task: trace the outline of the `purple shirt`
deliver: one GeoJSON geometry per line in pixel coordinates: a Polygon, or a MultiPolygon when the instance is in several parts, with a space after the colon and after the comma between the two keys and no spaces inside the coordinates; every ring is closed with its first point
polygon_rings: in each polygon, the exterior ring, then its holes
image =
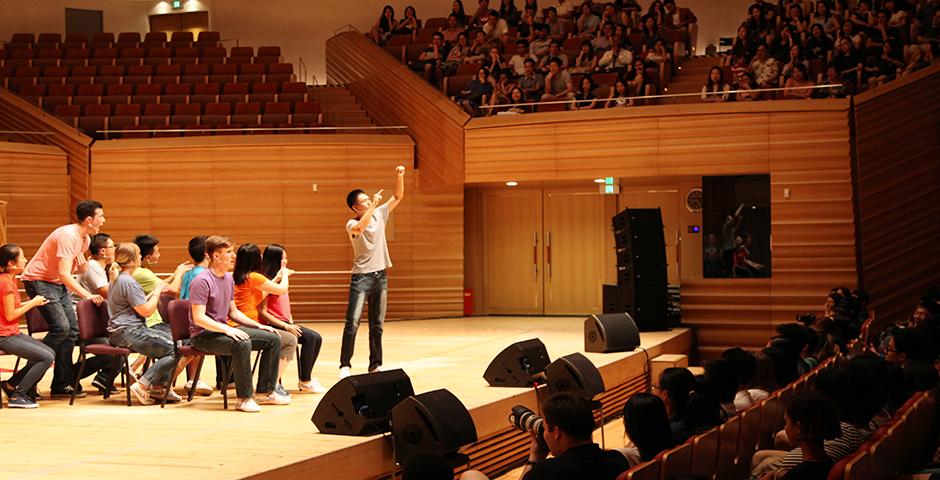
{"type": "MultiPolygon", "coordinates": [[[[235,287],[232,273],[225,273],[223,277],[216,276],[209,268],[198,274],[191,284],[189,296],[192,305],[206,305],[206,316],[219,323],[226,324],[231,304],[234,298],[234,291],[235,287]]],[[[195,336],[205,330],[191,319],[189,328],[191,336],[195,336]]]]}

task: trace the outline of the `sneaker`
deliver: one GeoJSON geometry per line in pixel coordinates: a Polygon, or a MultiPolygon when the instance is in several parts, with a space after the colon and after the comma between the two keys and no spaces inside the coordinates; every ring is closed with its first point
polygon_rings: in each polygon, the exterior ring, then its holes
{"type": "Polygon", "coordinates": [[[340,370],[339,375],[339,379],[343,379],[348,377],[351,375],[350,368],[351,367],[341,367],[340,370]]]}
{"type": "Polygon", "coordinates": [[[284,396],[290,398],[290,393],[286,391],[282,384],[278,383],[275,386],[274,392],[282,396],[284,396]]]}
{"type": "Polygon", "coordinates": [[[137,401],[144,405],[150,405],[154,403],[154,400],[150,396],[149,391],[142,386],[139,382],[135,382],[130,388],[131,393],[137,401]]]}
{"type": "MultiPolygon", "coordinates": [[[[208,396],[213,393],[214,389],[207,384],[200,380],[195,384],[195,393],[202,396],[208,396]]],[[[184,388],[188,392],[193,388],[193,384],[192,380],[187,381],[184,388]]]]}
{"type": "Polygon", "coordinates": [[[182,401],[182,397],[175,392],[171,389],[168,391],[162,388],[157,389],[151,389],[149,392],[150,398],[156,402],[162,402],[165,395],[167,395],[166,403],[178,403],[182,401]]]}
{"type": "MultiPolygon", "coordinates": [[[[64,399],[71,398],[73,390],[73,387],[70,385],[61,390],[53,390],[51,393],[51,398],[56,399],[64,399]]],[[[87,394],[79,389],[74,398],[83,398],[87,397],[87,394]]]]}
{"type": "Polygon", "coordinates": [[[382,366],[380,365],[373,368],[369,369],[369,373],[380,372],[384,371],[383,370],[382,366]]]}
{"type": "Polygon", "coordinates": [[[16,408],[33,409],[39,406],[36,402],[25,395],[19,394],[14,394],[14,396],[9,400],[8,407],[12,408],[16,408]]]}
{"type": "Polygon", "coordinates": [[[255,402],[260,405],[287,405],[291,403],[291,399],[275,392],[271,392],[266,394],[256,393],[254,397],[255,402]]]}
{"type": "Polygon", "coordinates": [[[102,381],[96,378],[90,384],[97,389],[100,395],[104,395],[107,390],[111,394],[119,393],[121,391],[112,384],[109,386],[102,381]]]}
{"type": "Polygon", "coordinates": [[[311,393],[320,394],[327,392],[327,389],[321,384],[320,384],[316,378],[314,378],[307,382],[298,382],[298,389],[302,392],[307,392],[311,393]]]}
{"type": "Polygon", "coordinates": [[[236,403],[236,409],[243,412],[253,413],[260,412],[262,408],[251,398],[246,399],[239,399],[236,403]]]}

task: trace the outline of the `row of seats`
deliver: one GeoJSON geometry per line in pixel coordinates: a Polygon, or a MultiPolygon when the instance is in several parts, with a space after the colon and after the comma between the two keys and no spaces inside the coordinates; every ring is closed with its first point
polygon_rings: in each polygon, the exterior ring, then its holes
{"type": "Polygon", "coordinates": [[[119,66],[101,67],[97,75],[91,75],[93,67],[72,67],[71,71],[65,72],[70,67],[47,67],[41,72],[38,67],[18,67],[7,77],[0,68],[0,86],[16,91],[27,85],[81,85],[85,84],[108,85],[121,83],[134,84],[144,84],[148,83],[165,84],[187,83],[191,84],[214,83],[272,83],[291,82],[295,80],[292,64],[273,64],[215,65],[211,70],[209,65],[185,65],[183,69],[178,65],[163,65],[155,67],[147,65],[133,66],[125,69],[119,66]]]}
{"type": "Polygon", "coordinates": [[[95,33],[90,36],[85,33],[72,32],[65,35],[64,42],[62,35],[58,33],[14,33],[6,46],[11,49],[27,49],[37,47],[55,47],[59,46],[72,47],[81,47],[89,45],[116,46],[163,46],[168,44],[172,46],[188,46],[185,44],[197,44],[201,46],[208,46],[212,44],[218,44],[221,40],[220,32],[213,31],[201,31],[195,39],[192,32],[185,31],[181,32],[173,32],[169,40],[165,32],[147,32],[142,39],[140,32],[120,32],[116,38],[114,33],[108,32],[95,33]]]}
{"type": "Polygon", "coordinates": [[[784,410],[796,393],[809,388],[819,373],[834,366],[841,357],[832,357],[792,383],[774,392],[766,399],[733,417],[719,426],[693,437],[683,444],[661,453],[652,460],[638,464],[620,476],[617,480],[658,480],[688,473],[710,479],[744,479],[749,475],[753,454],[759,449],[772,448],[774,434],[784,427],[784,410]]]}
{"type": "MultiPolygon", "coordinates": [[[[293,122],[289,123],[249,123],[245,124],[231,123],[205,124],[134,125],[125,125],[117,132],[108,133],[108,139],[125,139],[181,137],[231,135],[284,134],[335,134],[336,132],[332,125],[324,123],[314,123],[293,122]]],[[[114,127],[107,130],[116,130],[114,127]]]]}
{"type": "Polygon", "coordinates": [[[310,124],[322,124],[322,112],[320,104],[316,102],[299,102],[294,104],[282,102],[270,102],[263,105],[257,102],[235,104],[223,103],[193,104],[127,104],[117,105],[112,109],[112,105],[88,105],[83,108],[79,105],[59,105],[54,112],[59,119],[100,139],[114,137],[101,134],[100,130],[121,130],[128,126],[144,125],[149,126],[204,124],[216,125],[233,124],[247,125],[266,124],[275,125],[291,123],[310,124]]]}
{"type": "Polygon", "coordinates": [[[9,50],[0,49],[0,66],[5,67],[46,66],[123,65],[209,64],[230,63],[238,64],[251,63],[281,63],[282,57],[279,47],[259,47],[256,56],[252,47],[233,47],[229,50],[222,46],[208,47],[153,47],[149,48],[135,47],[117,48],[113,47],[97,48],[52,48],[9,50]]]}

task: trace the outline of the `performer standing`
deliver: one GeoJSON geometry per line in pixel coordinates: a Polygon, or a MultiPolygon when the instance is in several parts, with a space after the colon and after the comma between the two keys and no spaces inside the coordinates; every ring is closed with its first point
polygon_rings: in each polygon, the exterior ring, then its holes
{"type": "Polygon", "coordinates": [[[397,180],[394,195],[385,203],[380,206],[382,189],[370,197],[361,189],[352,190],[347,196],[346,203],[355,213],[356,217],[347,221],[346,228],[354,253],[354,258],[340,359],[340,379],[349,376],[357,331],[364,303],[368,301],[370,359],[368,372],[381,371],[382,359],[382,335],[387,303],[387,283],[386,270],[392,266],[387,246],[385,229],[390,214],[404,197],[404,166],[396,166],[397,180]]]}

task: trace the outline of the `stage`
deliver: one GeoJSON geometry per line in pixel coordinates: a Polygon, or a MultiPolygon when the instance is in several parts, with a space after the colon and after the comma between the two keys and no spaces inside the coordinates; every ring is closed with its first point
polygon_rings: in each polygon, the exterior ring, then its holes
{"type": "MultiPolygon", "coordinates": [[[[123,392],[106,401],[93,394],[70,407],[67,400],[44,400],[36,410],[0,409],[0,456],[3,460],[3,478],[87,478],[120,477],[136,480],[195,477],[200,478],[295,478],[366,479],[384,476],[392,471],[391,448],[382,436],[358,437],[319,434],[309,419],[322,395],[296,393],[296,367],[292,364],[285,373],[284,386],[294,395],[290,406],[264,406],[261,413],[250,414],[223,409],[220,393],[161,409],[157,406],[125,406],[123,392]]],[[[388,322],[385,326],[384,344],[386,369],[403,368],[410,377],[416,394],[445,387],[457,396],[471,412],[481,441],[468,451],[477,468],[510,463],[524,456],[525,436],[508,431],[507,415],[512,404],[535,405],[535,396],[531,389],[489,387],[481,376],[486,366],[498,352],[513,342],[537,337],[543,341],[552,359],[583,350],[583,317],[471,317],[388,322]]],[[[609,392],[600,397],[612,405],[645,384],[647,357],[640,349],[630,353],[585,354],[601,371],[609,392]]],[[[319,323],[306,325],[322,333],[325,341],[313,374],[328,388],[336,382],[342,323],[319,323]]],[[[691,331],[680,327],[668,332],[643,333],[640,340],[650,359],[665,353],[688,353],[692,339],[691,331]]],[[[368,358],[367,327],[364,323],[358,336],[352,374],[364,373],[368,358]]],[[[213,362],[207,360],[201,377],[214,379],[213,362]]],[[[12,369],[14,356],[0,357],[1,368],[12,369]]],[[[51,369],[39,386],[47,399],[51,369]]]]}

